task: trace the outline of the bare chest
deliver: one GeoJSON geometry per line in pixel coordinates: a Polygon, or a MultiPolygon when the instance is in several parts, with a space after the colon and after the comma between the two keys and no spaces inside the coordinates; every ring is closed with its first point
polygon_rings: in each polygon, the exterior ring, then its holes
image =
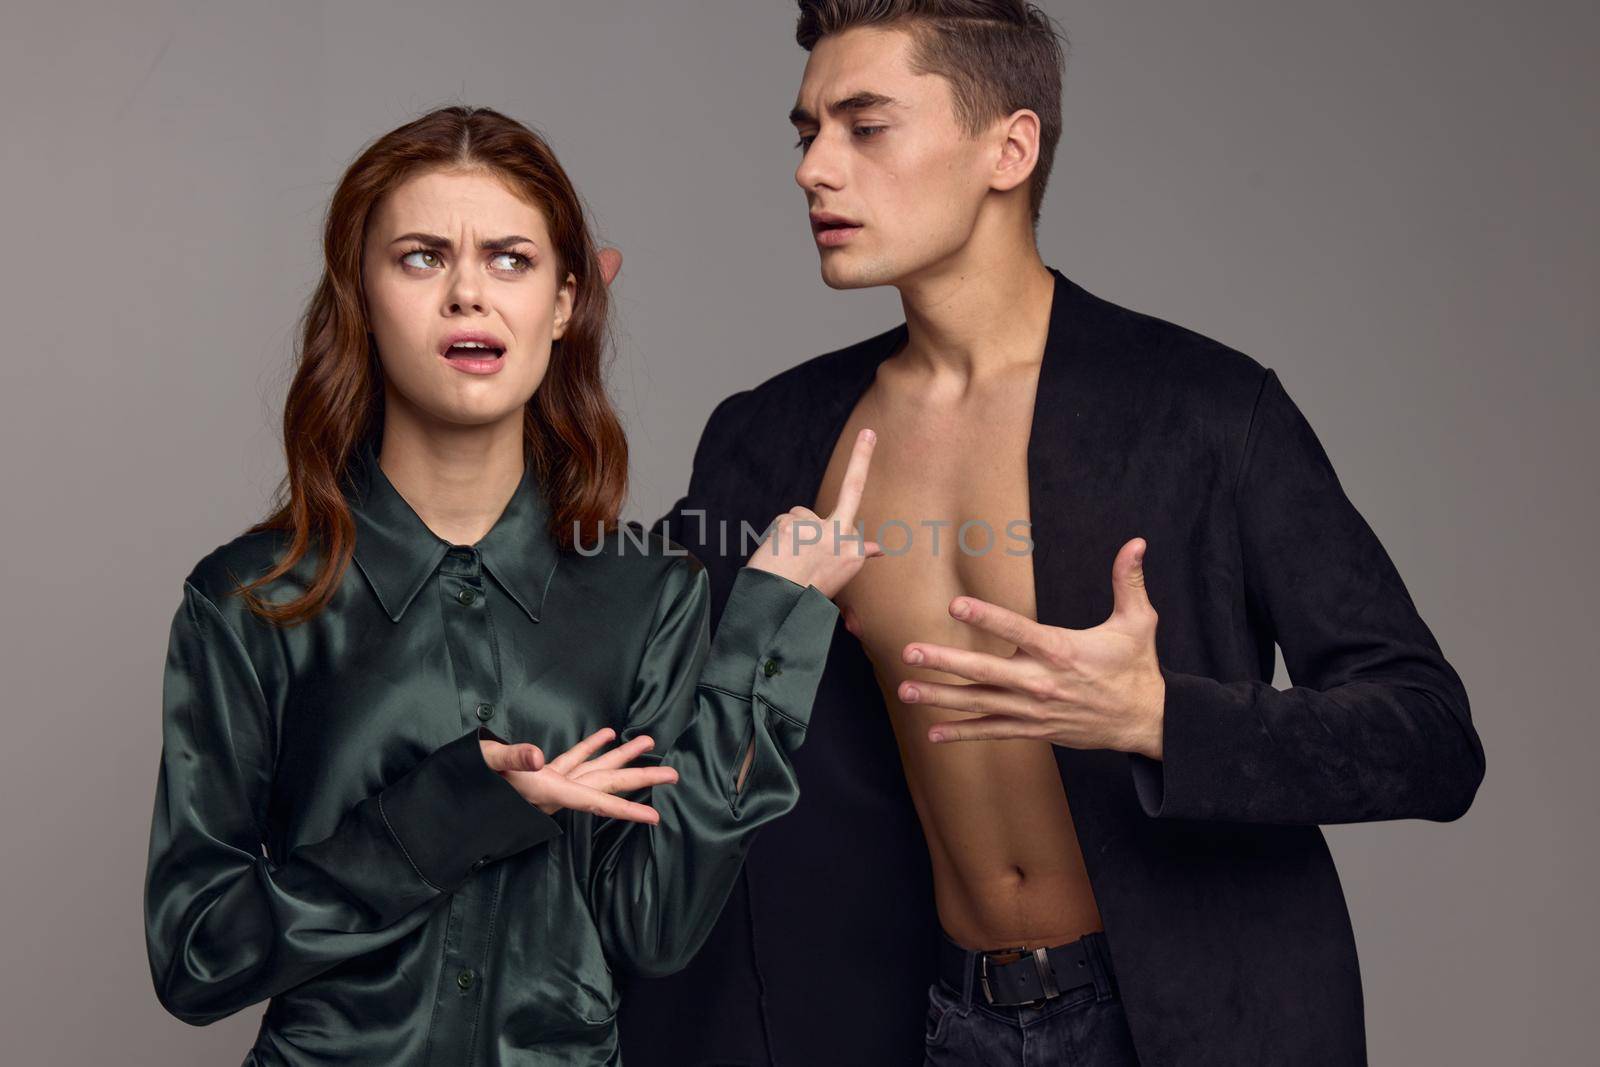
{"type": "Polygon", "coordinates": [[[928,405],[876,383],[856,406],[835,444],[813,509],[824,516],[833,508],[857,430],[870,426],[879,437],[858,512],[859,532],[882,546],[886,555],[871,560],[836,599],[841,607],[854,607],[863,624],[863,641],[875,662],[899,662],[899,645],[914,639],[990,649],[972,629],[948,617],[949,601],[959,595],[971,595],[1035,617],[1034,578],[1031,555],[1027,457],[1035,377],[1017,375],[959,403],[928,405]]]}

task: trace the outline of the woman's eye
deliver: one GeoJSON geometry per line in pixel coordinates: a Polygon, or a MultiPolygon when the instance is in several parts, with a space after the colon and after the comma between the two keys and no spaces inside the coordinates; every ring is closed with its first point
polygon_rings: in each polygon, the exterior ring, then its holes
{"type": "MultiPolygon", "coordinates": [[[[438,252],[426,249],[413,249],[402,256],[401,263],[406,266],[426,270],[439,268],[443,264],[438,252]]],[[[532,262],[527,256],[513,252],[503,252],[495,254],[491,261],[494,269],[519,273],[532,268],[532,262]]]]}
{"type": "Polygon", "coordinates": [[[515,261],[516,265],[496,269],[503,269],[518,272],[526,270],[531,268],[531,263],[528,258],[518,253],[510,252],[498,253],[494,258],[495,261],[504,260],[510,260],[515,261]]]}
{"type": "Polygon", "coordinates": [[[814,138],[814,135],[804,135],[798,139],[794,147],[802,149],[807,149],[814,138]]]}

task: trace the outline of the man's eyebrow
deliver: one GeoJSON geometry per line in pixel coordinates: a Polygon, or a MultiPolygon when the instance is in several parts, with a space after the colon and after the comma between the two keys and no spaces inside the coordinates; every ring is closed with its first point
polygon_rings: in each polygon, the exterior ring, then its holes
{"type": "MultiPolygon", "coordinates": [[[[876,107],[905,107],[903,103],[893,98],[871,91],[861,91],[842,99],[835,101],[827,106],[828,113],[835,115],[876,107]]],[[[804,107],[796,106],[790,113],[789,118],[792,125],[816,124],[816,117],[804,107]]]]}
{"type": "MultiPolygon", "coordinates": [[[[391,244],[410,241],[422,244],[430,248],[437,248],[449,251],[454,250],[454,244],[448,237],[418,232],[412,232],[400,236],[394,239],[391,244]]],[[[531,239],[521,235],[510,235],[498,238],[486,239],[479,242],[478,249],[486,251],[505,251],[520,243],[537,244],[531,239]]]]}

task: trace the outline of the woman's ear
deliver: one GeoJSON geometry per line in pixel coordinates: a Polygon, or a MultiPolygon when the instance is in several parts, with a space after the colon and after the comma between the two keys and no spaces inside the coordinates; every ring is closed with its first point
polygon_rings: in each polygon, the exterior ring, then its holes
{"type": "Polygon", "coordinates": [[[553,340],[561,340],[571,316],[575,298],[576,284],[575,276],[569,272],[556,296],[552,334],[553,340]]]}

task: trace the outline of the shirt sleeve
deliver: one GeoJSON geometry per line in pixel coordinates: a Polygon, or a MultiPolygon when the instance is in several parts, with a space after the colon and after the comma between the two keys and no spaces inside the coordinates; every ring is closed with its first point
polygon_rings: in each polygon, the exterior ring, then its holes
{"type": "Polygon", "coordinates": [[[708,646],[710,585],[707,573],[691,556],[668,572],[619,743],[645,733],[655,739],[654,751],[632,765],[661,762],[678,770],[678,782],[651,788],[647,800],[661,815],[656,825],[612,818],[598,819],[588,889],[591,907],[608,958],[633,974],[658,977],[684,968],[706,939],[725,905],[755,831],[792,809],[800,793],[790,756],[803,742],[839,612],[833,602],[814,586],[802,586],[779,575],[746,566],[737,575],[713,640],[708,646]],[[752,741],[755,753],[741,789],[735,784],[752,741]]]}
{"type": "Polygon", "coordinates": [[[171,1014],[194,1025],[208,1024],[305,981],[337,964],[402,938],[423,922],[434,904],[461,886],[477,869],[560,834],[559,824],[526,800],[483,760],[479,737],[501,740],[481,727],[443,745],[396,780],[354,805],[330,835],[276,858],[265,855],[265,814],[272,778],[274,718],[248,651],[213,602],[187,581],[172,624],[163,684],[163,743],[150,838],[144,900],[147,952],[158,999],[171,1014]]]}
{"type": "Polygon", "coordinates": [[[1148,816],[1291,824],[1324,824],[1408,818],[1450,821],[1466,813],[1484,774],[1485,760],[1463,685],[1420,616],[1386,550],[1346,495],[1315,433],[1270,368],[1265,374],[1244,448],[1235,500],[1247,602],[1281,648],[1293,685],[1284,691],[1258,680],[1225,682],[1163,668],[1166,690],[1162,761],[1131,753],[1133,779],[1141,805],[1148,816]]]}

